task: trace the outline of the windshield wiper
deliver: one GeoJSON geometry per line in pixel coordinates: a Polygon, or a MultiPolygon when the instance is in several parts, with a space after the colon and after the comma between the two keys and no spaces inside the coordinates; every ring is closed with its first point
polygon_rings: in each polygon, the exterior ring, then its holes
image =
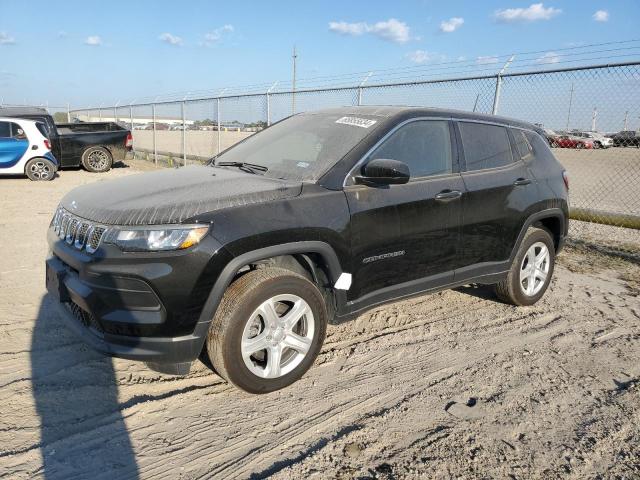
{"type": "Polygon", "coordinates": [[[263,173],[267,171],[268,167],[263,166],[246,162],[219,162],[214,164],[217,166],[227,166],[236,167],[246,172],[250,173],[257,174],[258,172],[263,173]]]}

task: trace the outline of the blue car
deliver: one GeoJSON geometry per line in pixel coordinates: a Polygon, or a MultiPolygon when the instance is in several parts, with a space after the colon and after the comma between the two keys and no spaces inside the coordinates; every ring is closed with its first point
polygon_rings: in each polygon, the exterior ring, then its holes
{"type": "Polygon", "coordinates": [[[51,143],[47,136],[46,126],[41,122],[23,119],[4,117],[0,117],[0,175],[26,175],[31,181],[48,181],[54,178],[59,165],[51,150],[51,143]]]}

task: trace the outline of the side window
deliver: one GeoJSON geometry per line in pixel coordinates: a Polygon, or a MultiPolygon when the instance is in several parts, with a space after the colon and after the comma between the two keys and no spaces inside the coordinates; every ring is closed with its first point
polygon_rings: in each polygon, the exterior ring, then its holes
{"type": "Polygon", "coordinates": [[[16,139],[19,140],[23,140],[27,139],[27,138],[26,134],[21,126],[15,123],[10,123],[11,131],[11,136],[16,139]]]}
{"type": "Polygon", "coordinates": [[[10,124],[9,122],[0,122],[0,138],[9,138],[11,137],[11,133],[10,124]]]}
{"type": "Polygon", "coordinates": [[[466,162],[467,170],[472,171],[484,169],[488,169],[508,165],[514,162],[511,150],[511,146],[506,128],[504,127],[479,123],[461,122],[459,124],[466,162]]]}
{"type": "Polygon", "coordinates": [[[516,149],[521,159],[526,160],[532,155],[533,151],[532,147],[524,132],[522,130],[512,129],[512,131],[515,141],[516,145],[516,149]]]}
{"type": "Polygon", "coordinates": [[[452,172],[452,160],[451,141],[448,121],[430,120],[422,120],[409,123],[396,131],[369,156],[368,160],[379,159],[392,159],[404,162],[408,165],[411,177],[421,177],[431,175],[447,174],[452,172]]]}

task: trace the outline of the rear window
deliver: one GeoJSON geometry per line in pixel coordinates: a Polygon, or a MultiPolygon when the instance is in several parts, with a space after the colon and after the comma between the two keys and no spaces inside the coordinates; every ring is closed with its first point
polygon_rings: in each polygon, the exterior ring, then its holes
{"type": "Polygon", "coordinates": [[[459,123],[467,170],[471,171],[501,167],[511,164],[514,160],[512,155],[511,146],[506,128],[501,126],[467,122],[461,122],[459,123]]]}
{"type": "Polygon", "coordinates": [[[9,122],[3,122],[5,121],[1,122],[0,123],[0,138],[9,138],[11,137],[11,133],[10,124],[9,122]]]}

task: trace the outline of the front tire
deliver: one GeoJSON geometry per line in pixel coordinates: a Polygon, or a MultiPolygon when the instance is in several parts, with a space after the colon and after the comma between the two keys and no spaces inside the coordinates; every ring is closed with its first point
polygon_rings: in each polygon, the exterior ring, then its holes
{"type": "Polygon", "coordinates": [[[56,167],[53,162],[45,158],[33,158],[26,163],[25,168],[25,173],[30,180],[35,181],[49,181],[53,180],[56,171],[56,167]]]}
{"type": "Polygon", "coordinates": [[[82,164],[85,169],[91,172],[98,173],[102,173],[111,169],[113,163],[113,159],[110,152],[106,149],[102,147],[90,147],[82,153],[82,164]]]}
{"type": "Polygon", "coordinates": [[[251,393],[267,393],[287,387],[299,379],[311,366],[317,357],[324,340],[328,318],[323,297],[319,289],[310,281],[294,272],[279,268],[264,268],[248,272],[231,284],[226,291],[213,319],[207,338],[207,350],[211,363],[218,374],[241,389],[251,393]]]}
{"type": "Polygon", "coordinates": [[[519,306],[526,306],[535,304],[546,292],[553,274],[555,263],[555,249],[553,239],[546,229],[533,227],[528,230],[523,239],[506,278],[495,286],[497,297],[504,302],[519,306]]]}

